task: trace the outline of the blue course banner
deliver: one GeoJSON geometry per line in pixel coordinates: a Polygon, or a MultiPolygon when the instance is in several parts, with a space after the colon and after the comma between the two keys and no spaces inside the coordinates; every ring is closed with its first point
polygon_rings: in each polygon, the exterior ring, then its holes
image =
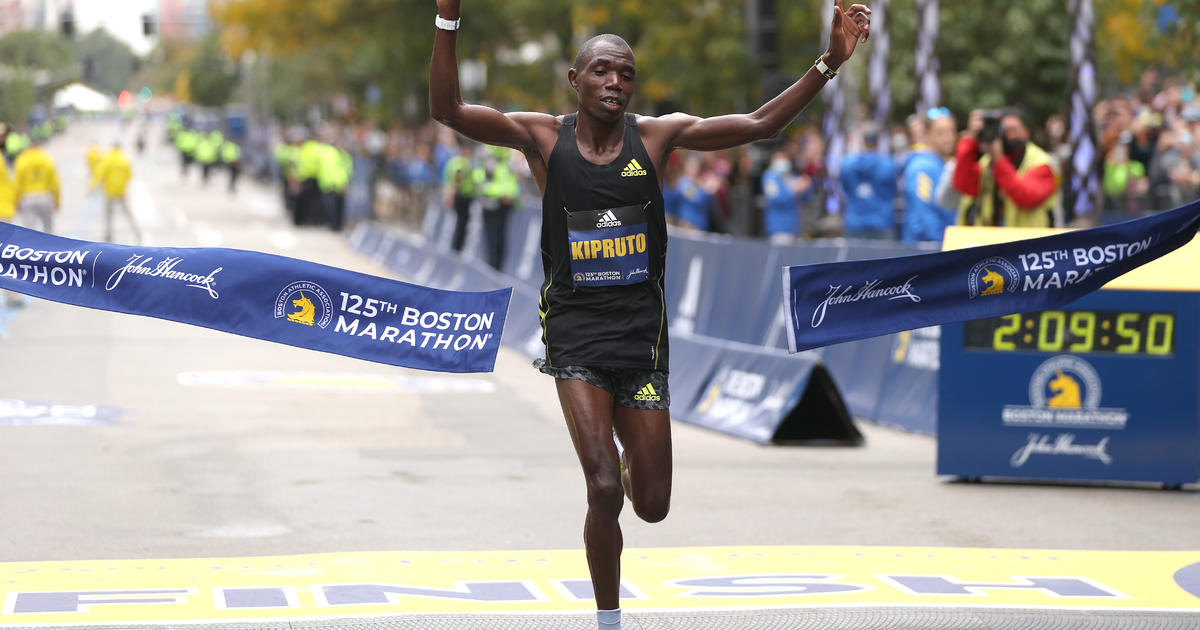
{"type": "Polygon", "coordinates": [[[1118,276],[1189,243],[1200,226],[1200,200],[1179,208],[1117,224],[1033,239],[951,251],[884,259],[785,267],[783,275],[790,350],[794,352],[847,341],[959,321],[1041,310],[1063,305],[1097,289],[1118,276]]]}
{"type": "Polygon", "coordinates": [[[499,347],[511,289],[472,293],[433,289],[270,254],[233,249],[133,247],[68,239],[0,223],[0,288],[68,304],[177,321],[269,341],[405,367],[448,372],[491,372],[499,347]]]}

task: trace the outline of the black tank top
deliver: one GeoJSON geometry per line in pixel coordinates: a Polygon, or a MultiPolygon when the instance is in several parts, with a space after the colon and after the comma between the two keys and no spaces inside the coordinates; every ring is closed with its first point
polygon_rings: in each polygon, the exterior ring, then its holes
{"type": "Polygon", "coordinates": [[[576,114],[566,116],[549,160],[546,188],[543,195],[542,256],[545,279],[539,303],[547,362],[553,367],[584,366],[668,370],[668,342],[663,280],[667,239],[663,198],[656,171],[638,133],[635,115],[626,113],[623,149],[614,161],[605,165],[590,164],[579,152],[576,139],[576,114]]]}

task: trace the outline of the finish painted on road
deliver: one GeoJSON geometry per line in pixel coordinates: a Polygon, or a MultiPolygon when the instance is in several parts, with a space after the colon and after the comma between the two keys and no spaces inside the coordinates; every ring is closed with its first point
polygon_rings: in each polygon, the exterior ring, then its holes
{"type": "MultiPolygon", "coordinates": [[[[236,558],[0,563],[0,625],[111,624],[248,620],[291,620],[418,613],[557,613],[595,609],[583,551],[552,551],[372,552],[236,558]]],[[[1200,612],[1200,552],[1010,550],[950,548],[772,546],[755,547],[628,549],[624,553],[622,607],[633,611],[846,606],[1006,607],[1036,609],[1110,609],[1200,612]]]]}

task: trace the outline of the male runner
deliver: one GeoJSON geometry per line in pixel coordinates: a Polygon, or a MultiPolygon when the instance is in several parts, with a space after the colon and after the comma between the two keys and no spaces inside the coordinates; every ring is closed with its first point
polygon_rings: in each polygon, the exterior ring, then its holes
{"type": "Polygon", "coordinates": [[[869,8],[857,3],[844,12],[841,0],[836,0],[829,48],[802,78],[755,112],[704,119],[680,113],[655,118],[625,113],[636,84],[635,60],[629,44],[615,35],[600,35],[584,43],[567,77],[578,94],[578,112],[564,117],[535,113],[506,113],[461,101],[455,47],[461,0],[438,0],[437,28],[430,72],[430,102],[432,117],[473,140],[522,150],[543,196],[542,253],[545,280],[539,304],[547,357],[534,365],[554,378],[565,419],[584,473],[589,504],[584,529],[585,547],[602,630],[620,629],[619,584],[622,537],[617,518],[628,495],[638,516],[649,523],[663,520],[669,509],[672,461],[667,380],[668,350],[663,281],[667,238],[660,179],[672,149],[719,150],[776,136],[799,115],[869,33],[869,8]],[[625,449],[620,456],[613,439],[614,429],[625,449]]]}

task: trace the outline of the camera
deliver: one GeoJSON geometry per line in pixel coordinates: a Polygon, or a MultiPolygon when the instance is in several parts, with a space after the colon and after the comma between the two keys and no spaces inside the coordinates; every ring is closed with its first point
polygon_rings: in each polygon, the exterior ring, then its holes
{"type": "Polygon", "coordinates": [[[1002,110],[983,110],[981,113],[984,121],[984,125],[977,135],[978,142],[982,145],[989,144],[999,137],[1003,137],[1003,132],[1001,126],[1001,120],[1005,114],[1002,110]]]}

